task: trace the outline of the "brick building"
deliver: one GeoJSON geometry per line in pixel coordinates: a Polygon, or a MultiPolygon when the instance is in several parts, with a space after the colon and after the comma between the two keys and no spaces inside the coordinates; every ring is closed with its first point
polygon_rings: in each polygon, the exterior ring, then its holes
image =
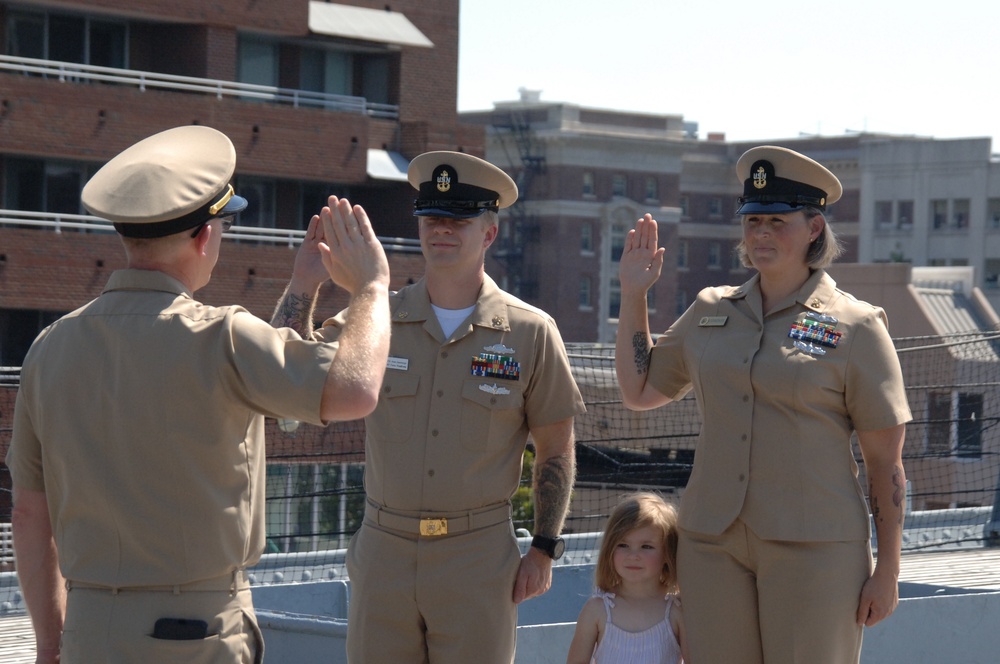
{"type": "MultiPolygon", "coordinates": [[[[205,124],[229,134],[237,149],[236,190],[252,203],[236,225],[277,231],[278,242],[228,242],[213,283],[198,295],[209,303],[238,302],[267,318],[292,267],[287,231],[300,230],[332,192],[365,205],[381,237],[416,237],[411,212],[412,190],[404,179],[408,159],[428,149],[448,149],[482,153],[482,129],[458,123],[456,109],[458,50],[458,0],[401,0],[392,4],[362,0],[336,4],[303,0],[273,0],[265,3],[138,0],[0,3],[0,203],[0,209],[31,215],[31,222],[0,224],[0,365],[16,366],[41,326],[97,295],[111,270],[122,266],[122,252],[114,236],[66,229],[53,233],[56,222],[83,213],[78,192],[92,173],[119,150],[156,131],[183,124],[205,124]]],[[[401,284],[422,270],[419,254],[393,252],[394,279],[401,284]]]]}

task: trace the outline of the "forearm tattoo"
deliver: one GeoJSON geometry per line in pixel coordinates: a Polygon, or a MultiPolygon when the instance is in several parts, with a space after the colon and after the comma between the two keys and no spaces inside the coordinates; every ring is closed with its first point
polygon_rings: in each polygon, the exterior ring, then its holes
{"type": "Polygon", "coordinates": [[[647,334],[643,332],[636,332],[633,336],[633,344],[634,358],[637,374],[641,375],[646,373],[649,368],[651,353],[647,334]]]}
{"type": "MultiPolygon", "coordinates": [[[[904,514],[903,504],[905,500],[905,486],[902,469],[898,465],[893,468],[891,482],[892,480],[892,494],[891,496],[896,523],[902,525],[904,514]]],[[[869,479],[868,486],[869,500],[871,507],[872,516],[875,522],[879,522],[882,515],[882,511],[878,498],[875,494],[872,482],[869,479]]]]}
{"type": "Polygon", "coordinates": [[[271,324],[275,327],[288,327],[296,331],[304,338],[313,339],[313,312],[315,305],[315,298],[311,296],[286,293],[279,303],[272,318],[271,324]]]}
{"type": "Polygon", "coordinates": [[[568,510],[575,473],[575,464],[571,455],[562,455],[548,459],[533,469],[535,514],[535,533],[553,536],[557,536],[561,531],[568,510]]]}

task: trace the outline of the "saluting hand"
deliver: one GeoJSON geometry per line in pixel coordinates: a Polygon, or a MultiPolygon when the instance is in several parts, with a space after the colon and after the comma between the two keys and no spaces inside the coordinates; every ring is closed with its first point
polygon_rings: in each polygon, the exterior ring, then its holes
{"type": "Polygon", "coordinates": [[[658,246],[658,236],[657,223],[649,213],[637,221],[635,228],[628,232],[619,265],[619,277],[622,295],[645,294],[659,278],[663,264],[665,248],[658,246]]]}
{"type": "Polygon", "coordinates": [[[352,294],[369,284],[376,284],[387,288],[389,281],[389,266],[383,247],[377,238],[365,211],[359,204],[352,206],[348,200],[330,196],[328,200],[329,205],[321,210],[319,217],[325,239],[317,244],[324,266],[332,281],[352,294]]]}

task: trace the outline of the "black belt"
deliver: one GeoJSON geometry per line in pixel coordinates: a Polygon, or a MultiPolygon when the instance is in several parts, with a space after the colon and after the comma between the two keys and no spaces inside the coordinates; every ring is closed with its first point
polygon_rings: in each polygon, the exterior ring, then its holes
{"type": "Polygon", "coordinates": [[[366,504],[365,517],[373,523],[389,529],[429,537],[456,534],[494,525],[511,520],[511,506],[509,501],[465,512],[421,514],[403,513],[382,507],[369,499],[366,504]]]}

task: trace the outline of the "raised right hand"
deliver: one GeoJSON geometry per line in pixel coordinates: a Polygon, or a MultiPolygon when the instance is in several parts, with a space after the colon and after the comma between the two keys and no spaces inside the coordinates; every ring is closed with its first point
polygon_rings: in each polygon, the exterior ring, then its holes
{"type": "Polygon", "coordinates": [[[648,212],[636,222],[636,227],[628,232],[619,265],[619,277],[622,295],[646,293],[659,278],[663,264],[665,248],[658,246],[658,236],[657,223],[648,212]]]}
{"type": "Polygon", "coordinates": [[[369,284],[387,288],[389,283],[389,266],[383,247],[377,238],[365,211],[359,204],[352,206],[348,200],[330,196],[328,200],[329,205],[323,208],[319,216],[325,240],[317,244],[323,264],[329,276],[335,283],[353,295],[369,284]]]}

